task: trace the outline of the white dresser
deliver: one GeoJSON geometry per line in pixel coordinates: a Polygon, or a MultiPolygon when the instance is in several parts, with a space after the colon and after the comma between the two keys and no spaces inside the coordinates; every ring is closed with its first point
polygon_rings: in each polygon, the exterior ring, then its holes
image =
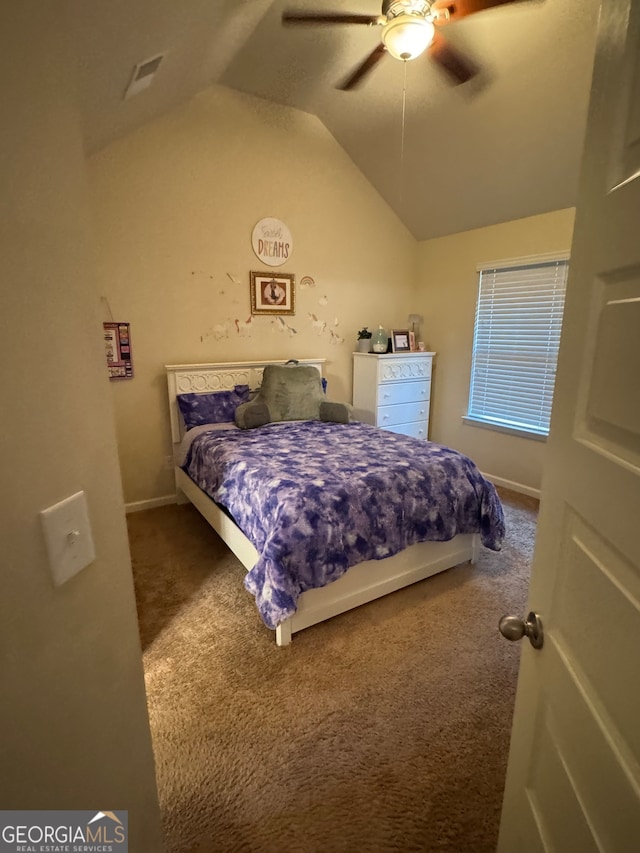
{"type": "Polygon", "coordinates": [[[353,353],[353,418],[385,429],[419,438],[428,438],[428,429],[433,352],[381,354],[353,353]]]}

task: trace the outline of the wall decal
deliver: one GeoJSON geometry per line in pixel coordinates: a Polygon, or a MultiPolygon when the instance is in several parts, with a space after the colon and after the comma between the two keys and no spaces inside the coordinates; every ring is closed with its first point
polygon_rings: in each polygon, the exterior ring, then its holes
{"type": "Polygon", "coordinates": [[[213,336],[215,340],[220,340],[224,338],[228,338],[229,334],[229,324],[227,320],[224,324],[220,324],[214,325],[213,330],[213,336]]]}
{"type": "Polygon", "coordinates": [[[217,324],[205,331],[200,337],[201,342],[204,342],[207,338],[212,338],[217,341],[222,340],[229,337],[230,322],[228,319],[222,324],[217,324]]]}
{"type": "Polygon", "coordinates": [[[326,321],[324,321],[319,318],[313,313],[309,313],[308,316],[310,318],[312,327],[318,329],[318,334],[322,335],[326,327],[326,321]]]}
{"type": "Polygon", "coordinates": [[[303,276],[300,281],[300,286],[304,288],[309,287],[315,287],[315,283],[314,279],[310,276],[303,276]]]}
{"type": "Polygon", "coordinates": [[[242,321],[235,318],[234,322],[236,329],[238,335],[244,337],[249,337],[251,333],[252,316],[247,319],[248,320],[242,321]]]}
{"type": "Polygon", "coordinates": [[[297,330],[291,326],[281,317],[275,317],[271,322],[273,329],[282,332],[287,332],[291,338],[296,334],[297,334],[297,330]]]}
{"type": "Polygon", "coordinates": [[[250,337],[253,326],[253,316],[245,320],[238,318],[233,319],[227,318],[224,323],[217,324],[210,328],[199,337],[202,343],[208,338],[212,338],[217,341],[230,338],[230,332],[234,331],[239,337],[250,337]]]}

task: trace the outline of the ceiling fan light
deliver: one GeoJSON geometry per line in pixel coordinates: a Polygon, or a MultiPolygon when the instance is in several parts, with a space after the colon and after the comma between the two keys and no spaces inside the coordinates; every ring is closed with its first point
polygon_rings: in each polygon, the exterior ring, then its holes
{"type": "Polygon", "coordinates": [[[382,40],[389,53],[395,58],[406,61],[414,59],[421,55],[433,40],[435,33],[435,28],[432,22],[422,17],[403,15],[389,21],[384,27],[382,34],[382,40]]]}

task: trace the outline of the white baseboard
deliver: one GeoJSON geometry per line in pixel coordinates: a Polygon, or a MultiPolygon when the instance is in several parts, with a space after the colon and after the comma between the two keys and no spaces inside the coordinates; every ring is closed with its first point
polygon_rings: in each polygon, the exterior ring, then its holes
{"type": "Polygon", "coordinates": [[[157,498],[134,502],[125,504],[125,512],[128,514],[167,505],[174,504],[177,502],[175,493],[157,498]]]}
{"type": "Polygon", "coordinates": [[[501,486],[515,492],[527,495],[528,496],[533,497],[539,500],[541,495],[540,489],[533,488],[504,478],[498,477],[488,473],[481,472],[483,477],[490,481],[497,486],[501,486]]]}

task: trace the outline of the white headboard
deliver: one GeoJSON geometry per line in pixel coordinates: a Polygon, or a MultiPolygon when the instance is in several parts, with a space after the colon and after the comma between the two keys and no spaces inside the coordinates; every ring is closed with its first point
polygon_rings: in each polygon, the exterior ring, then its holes
{"type": "MultiPolygon", "coordinates": [[[[236,385],[248,384],[252,391],[260,387],[264,368],[270,364],[284,364],[285,360],[266,360],[267,361],[172,365],[166,365],[169,400],[172,442],[176,443],[180,442],[184,433],[184,429],[176,398],[179,393],[204,393],[222,390],[230,390],[236,385]]],[[[315,366],[322,376],[324,357],[315,359],[296,359],[298,364],[315,366]]]]}

